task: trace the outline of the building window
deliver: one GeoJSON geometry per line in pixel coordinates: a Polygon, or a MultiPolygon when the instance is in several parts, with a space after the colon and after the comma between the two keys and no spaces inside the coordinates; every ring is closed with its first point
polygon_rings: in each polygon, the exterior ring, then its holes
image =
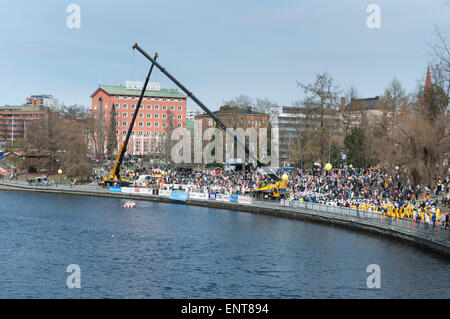
{"type": "Polygon", "coordinates": [[[157,105],[155,105],[154,108],[154,110],[159,110],[159,106],[157,105]]]}
{"type": "Polygon", "coordinates": [[[119,117],[119,113],[117,111],[115,114],[116,117],[119,117]]]}
{"type": "Polygon", "coordinates": [[[166,119],[167,115],[165,114],[163,114],[162,117],[164,119],[166,119]]]}
{"type": "Polygon", "coordinates": [[[155,127],[159,127],[159,123],[156,122],[155,125],[155,127]]]}
{"type": "Polygon", "coordinates": [[[121,97],[125,100],[129,97],[126,96],[121,97]]]}
{"type": "Polygon", "coordinates": [[[162,108],[162,110],[167,110],[167,106],[165,105],[163,105],[162,108]]]}
{"type": "Polygon", "coordinates": [[[143,114],[141,112],[139,115],[139,118],[143,118],[143,114]]]}
{"type": "Polygon", "coordinates": [[[214,120],[210,119],[208,121],[208,126],[213,126],[213,121],[214,120]]]}
{"type": "MultiPolygon", "coordinates": [[[[138,132],[139,136],[142,136],[144,134],[142,133],[144,132],[140,131],[138,132]]],[[[140,142],[138,141],[139,146],[140,146],[140,142]]]]}
{"type": "Polygon", "coordinates": [[[147,114],[146,116],[147,118],[151,118],[151,114],[147,114]]]}
{"type": "Polygon", "coordinates": [[[151,98],[149,97],[146,98],[147,101],[151,101],[151,98]]]}
{"type": "Polygon", "coordinates": [[[182,115],[178,115],[178,119],[181,120],[182,119],[182,115]]]}
{"type": "Polygon", "coordinates": [[[116,126],[119,126],[119,122],[117,120],[116,122],[116,126]]]}
{"type": "Polygon", "coordinates": [[[159,98],[155,98],[155,101],[159,101],[159,98]]]}
{"type": "Polygon", "coordinates": [[[151,105],[147,105],[146,108],[147,110],[151,110],[151,105]]]}
{"type": "Polygon", "coordinates": [[[126,109],[127,109],[127,104],[123,104],[123,108],[126,109]]]}
{"type": "Polygon", "coordinates": [[[140,121],[138,124],[139,127],[142,127],[143,125],[142,121],[141,123],[140,121]]]}
{"type": "Polygon", "coordinates": [[[182,100],[183,99],[178,99],[178,102],[181,102],[182,100]]]}
{"type": "Polygon", "coordinates": [[[127,131],[122,131],[122,134],[125,135],[127,134],[127,131]]]}
{"type": "Polygon", "coordinates": [[[165,98],[163,98],[163,101],[167,101],[167,99],[165,98]]]}
{"type": "Polygon", "coordinates": [[[164,123],[162,124],[164,128],[166,127],[166,123],[164,123]]]}
{"type": "Polygon", "coordinates": [[[182,124],[180,123],[176,126],[180,128],[181,126],[182,128],[182,124]]]}
{"type": "Polygon", "coordinates": [[[147,127],[151,127],[151,122],[147,122],[146,125],[147,127]]]}
{"type": "Polygon", "coordinates": [[[156,114],[154,116],[155,119],[159,118],[159,116],[160,115],[156,114]]]}
{"type": "Polygon", "coordinates": [[[131,105],[131,109],[133,109],[137,106],[134,104],[133,104],[131,105]]]}
{"type": "Polygon", "coordinates": [[[178,111],[182,111],[182,107],[180,107],[182,106],[178,107],[178,111]]]}
{"type": "Polygon", "coordinates": [[[131,99],[134,100],[137,98],[134,96],[132,96],[131,99]]]}
{"type": "Polygon", "coordinates": [[[115,105],[114,103],[114,106],[116,109],[120,107],[120,104],[116,103],[115,105]]]}
{"type": "Polygon", "coordinates": [[[170,110],[173,111],[175,110],[175,107],[174,106],[170,106],[170,110]]]}
{"type": "Polygon", "coordinates": [[[115,96],[115,99],[119,99],[119,96],[115,96]]]}
{"type": "Polygon", "coordinates": [[[123,118],[127,117],[127,113],[122,113],[122,117],[125,117],[123,118]]]}
{"type": "Polygon", "coordinates": [[[122,126],[127,126],[127,122],[122,122],[122,126]]]}

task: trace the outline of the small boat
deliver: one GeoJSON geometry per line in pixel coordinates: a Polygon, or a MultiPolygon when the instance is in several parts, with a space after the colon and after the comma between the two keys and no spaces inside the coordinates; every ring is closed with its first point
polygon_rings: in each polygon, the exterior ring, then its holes
{"type": "Polygon", "coordinates": [[[125,202],[125,203],[123,207],[126,208],[134,208],[136,207],[136,203],[133,201],[129,201],[125,202]]]}

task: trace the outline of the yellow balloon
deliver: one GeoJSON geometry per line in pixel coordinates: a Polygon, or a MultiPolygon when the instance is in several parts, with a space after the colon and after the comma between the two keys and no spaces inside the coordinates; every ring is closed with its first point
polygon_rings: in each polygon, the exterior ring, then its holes
{"type": "Polygon", "coordinates": [[[62,174],[62,170],[60,168],[58,171],[58,174],[62,174]]]}
{"type": "Polygon", "coordinates": [[[282,176],[282,180],[284,181],[288,180],[288,175],[287,174],[283,174],[282,176]]]}
{"type": "Polygon", "coordinates": [[[332,169],[332,165],[329,163],[328,162],[325,166],[325,168],[328,172],[329,171],[332,169]]]}

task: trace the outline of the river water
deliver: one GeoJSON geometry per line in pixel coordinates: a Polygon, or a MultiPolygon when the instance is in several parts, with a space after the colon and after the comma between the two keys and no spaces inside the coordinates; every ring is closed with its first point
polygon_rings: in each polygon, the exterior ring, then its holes
{"type": "Polygon", "coordinates": [[[138,201],[135,209],[122,208],[123,200],[91,197],[28,193],[0,192],[0,298],[417,298],[450,298],[450,263],[446,260],[422,250],[395,241],[319,224],[239,212],[151,202],[138,201]],[[66,281],[70,273],[65,271],[70,263],[80,266],[81,288],[68,289],[66,281]],[[379,265],[381,288],[368,289],[367,284],[367,267],[370,263],[379,265]]]}

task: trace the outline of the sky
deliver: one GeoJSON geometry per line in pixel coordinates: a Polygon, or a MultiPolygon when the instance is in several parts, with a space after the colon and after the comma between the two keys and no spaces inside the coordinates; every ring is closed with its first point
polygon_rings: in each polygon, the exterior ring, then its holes
{"type": "MultiPolygon", "coordinates": [[[[143,81],[151,63],[131,47],[136,41],[148,54],[159,53],[158,62],[212,110],[217,110],[223,102],[243,94],[253,98],[267,98],[281,105],[289,106],[303,97],[303,93],[298,87],[297,82],[312,83],[317,73],[328,72],[342,91],[354,86],[361,97],[371,97],[383,94],[385,88],[395,76],[408,92],[412,92],[425,75],[427,64],[431,62],[429,44],[437,40],[432,33],[436,25],[448,33],[450,24],[450,1],[446,0],[362,0],[274,1],[258,0],[229,1],[201,0],[182,1],[166,0],[162,1],[51,0],[44,1],[0,0],[0,105],[19,105],[24,103],[27,96],[34,94],[52,94],[61,104],[91,106],[91,95],[100,84],[113,85],[124,84],[126,80],[143,81]],[[380,28],[368,28],[367,21],[375,12],[366,10],[371,3],[380,7],[380,28]],[[70,4],[77,4],[80,9],[80,28],[68,28],[67,20],[73,21],[73,11],[66,12],[70,4]]],[[[161,72],[155,71],[150,81],[160,83],[163,88],[177,88],[161,72]]],[[[198,109],[194,102],[188,100],[188,109],[198,109]]]]}

